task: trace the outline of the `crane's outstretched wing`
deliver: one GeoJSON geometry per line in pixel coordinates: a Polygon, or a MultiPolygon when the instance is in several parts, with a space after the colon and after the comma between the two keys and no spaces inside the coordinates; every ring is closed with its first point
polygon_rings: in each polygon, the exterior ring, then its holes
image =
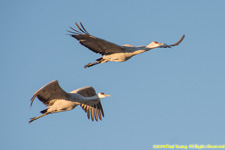
{"type": "Polygon", "coordinates": [[[164,48],[171,48],[171,47],[179,45],[183,40],[185,37],[185,35],[183,35],[179,41],[173,44],[169,45],[165,44],[159,47],[164,48]]]}
{"type": "MultiPolygon", "coordinates": [[[[101,104],[100,99],[95,99],[97,100],[86,103],[81,103],[80,105],[82,108],[87,114],[88,119],[90,119],[90,116],[93,122],[95,120],[98,121],[98,117],[101,121],[103,116],[104,118],[104,112],[101,104]]],[[[88,87],[84,87],[70,92],[71,93],[77,93],[85,97],[91,97],[96,95],[96,93],[93,87],[89,86],[88,87]]]]}
{"type": "Polygon", "coordinates": [[[42,103],[43,103],[48,106],[51,106],[54,102],[55,99],[69,99],[69,95],[60,87],[58,82],[59,81],[55,80],[51,82],[41,88],[36,92],[34,94],[32,98],[31,97],[31,102],[30,106],[32,106],[32,104],[36,96],[42,103]]]}
{"type": "Polygon", "coordinates": [[[76,23],[75,23],[77,27],[80,31],[73,29],[75,28],[69,27],[75,32],[68,31],[68,32],[73,33],[69,35],[77,39],[80,43],[81,44],[86,47],[92,51],[96,53],[101,53],[99,54],[105,55],[115,53],[119,53],[124,52],[124,49],[120,46],[116,44],[110,42],[93,36],[88,33],[82,24],[83,23],[80,23],[81,27],[76,23]]]}

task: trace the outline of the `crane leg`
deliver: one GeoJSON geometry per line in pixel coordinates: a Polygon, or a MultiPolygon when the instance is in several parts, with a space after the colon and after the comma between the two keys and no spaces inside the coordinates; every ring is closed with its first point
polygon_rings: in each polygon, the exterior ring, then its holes
{"type": "Polygon", "coordinates": [[[101,61],[97,61],[93,63],[88,63],[88,64],[83,67],[85,68],[90,67],[97,64],[101,63],[101,61]]]}
{"type": "Polygon", "coordinates": [[[40,116],[31,118],[29,122],[30,123],[35,120],[45,116],[51,113],[45,113],[41,115],[40,116]]]}

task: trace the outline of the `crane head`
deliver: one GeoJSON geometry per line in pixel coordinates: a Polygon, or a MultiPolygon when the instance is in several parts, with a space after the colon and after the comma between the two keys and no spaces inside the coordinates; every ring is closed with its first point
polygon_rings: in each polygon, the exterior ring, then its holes
{"type": "Polygon", "coordinates": [[[112,95],[108,95],[102,92],[100,92],[99,94],[98,92],[98,97],[101,98],[110,97],[112,95]]]}
{"type": "Polygon", "coordinates": [[[149,45],[148,45],[145,47],[150,48],[154,48],[159,47],[163,45],[164,45],[164,43],[160,43],[156,41],[151,42],[149,45]]]}

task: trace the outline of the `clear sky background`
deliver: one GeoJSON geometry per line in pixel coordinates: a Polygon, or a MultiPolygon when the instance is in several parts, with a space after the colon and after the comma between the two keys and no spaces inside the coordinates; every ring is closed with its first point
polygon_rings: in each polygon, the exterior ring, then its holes
{"type": "Polygon", "coordinates": [[[124,1],[118,0],[108,1],[104,0],[86,1],[65,0],[63,1],[47,0],[32,1],[24,0],[17,1],[0,1],[0,66],[1,70],[0,87],[1,91],[0,98],[1,111],[0,136],[0,149],[8,150],[73,149],[123,150],[152,149],[153,144],[182,144],[186,145],[193,144],[224,144],[225,134],[225,67],[225,1],[221,0],[213,1],[204,0],[194,1],[182,1],[178,0],[168,1],[162,0],[124,1]],[[68,92],[84,86],[93,86],[97,92],[104,92],[113,96],[102,100],[105,116],[102,121],[95,122],[89,121],[83,110],[79,107],[71,111],[54,114],[42,118],[30,124],[27,123],[31,117],[40,115],[39,111],[45,109],[44,105],[36,99],[32,108],[30,108],[30,99],[36,90],[53,80],[58,80],[62,88],[68,92]],[[186,37],[179,46],[168,49],[156,49],[136,56],[126,62],[119,63],[113,62],[97,65],[84,70],[83,66],[90,62],[94,62],[100,55],[93,53],[81,45],[74,39],[66,34],[70,26],[75,27],[74,21],[83,23],[89,33],[93,35],[121,45],[126,44],[137,45],[146,45],[153,41],[171,44],[178,41],[184,33],[186,37]]]}

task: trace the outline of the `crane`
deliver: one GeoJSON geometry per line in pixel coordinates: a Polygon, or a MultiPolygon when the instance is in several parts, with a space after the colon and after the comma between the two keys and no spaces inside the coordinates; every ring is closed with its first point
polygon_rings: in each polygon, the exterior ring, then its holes
{"type": "Polygon", "coordinates": [[[84,68],[93,66],[94,65],[107,62],[110,61],[119,62],[123,62],[138,54],[148,51],[155,48],[171,48],[171,47],[179,45],[183,40],[185,36],[184,34],[179,41],[174,44],[168,45],[164,43],[159,43],[155,41],[151,42],[149,45],[145,46],[133,46],[128,44],[124,45],[121,46],[97,37],[93,36],[87,32],[82,23],[80,23],[80,27],[75,21],[75,24],[79,30],[75,30],[74,28],[70,27],[73,31],[68,31],[73,38],[77,39],[80,43],[81,44],[89,49],[94,52],[103,55],[103,57],[96,59],[96,62],[92,63],[88,63],[88,64],[84,66],[84,68]]]}
{"type": "Polygon", "coordinates": [[[101,121],[103,116],[104,118],[104,113],[100,100],[100,98],[104,98],[110,96],[102,92],[101,92],[97,94],[96,93],[94,88],[90,86],[77,89],[72,91],[68,93],[63,90],[60,86],[57,80],[54,80],[41,88],[36,92],[34,94],[32,98],[31,97],[31,102],[30,106],[32,106],[33,100],[37,97],[41,102],[47,106],[48,106],[48,108],[41,111],[42,115],[35,117],[31,118],[29,122],[30,123],[35,120],[42,117],[53,113],[67,111],[74,109],[76,106],[80,105],[82,108],[87,114],[88,119],[90,119],[90,115],[93,122],[94,120],[98,121],[98,117],[101,121]]]}

